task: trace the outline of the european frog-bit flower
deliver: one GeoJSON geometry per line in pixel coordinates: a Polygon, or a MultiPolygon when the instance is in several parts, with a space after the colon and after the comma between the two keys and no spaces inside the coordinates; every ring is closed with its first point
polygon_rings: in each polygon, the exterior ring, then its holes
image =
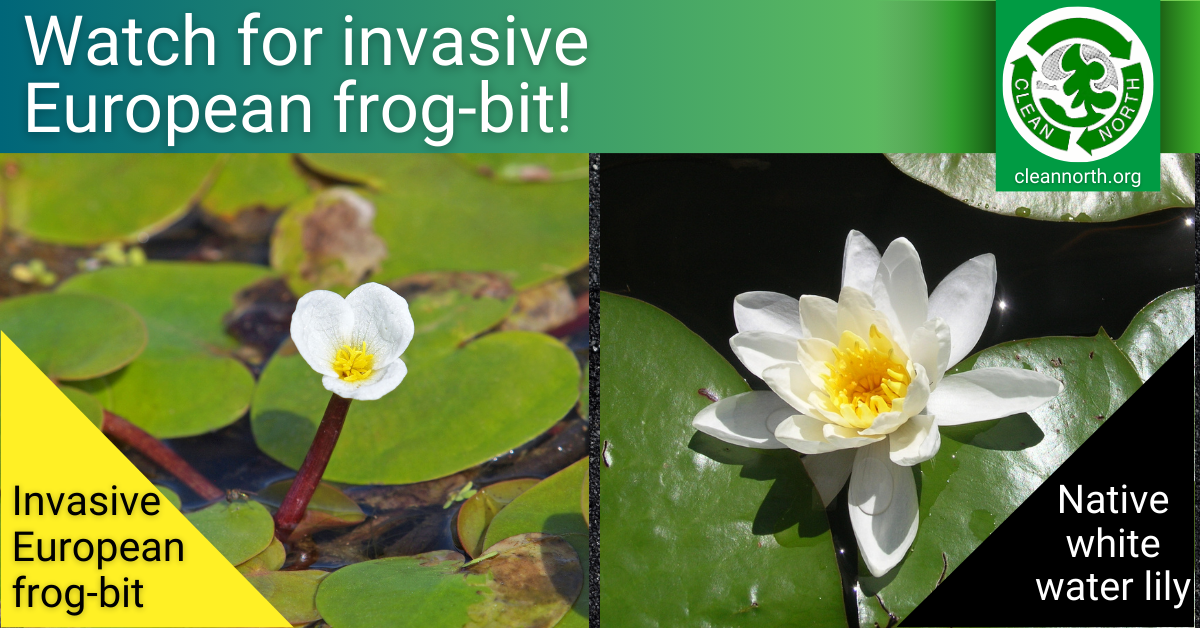
{"type": "Polygon", "coordinates": [[[698,430],[736,445],[761,448],[791,448],[803,453],[805,467],[827,506],[849,479],[850,516],[860,553],[873,576],[881,576],[898,564],[914,540],[918,526],[918,500],[911,466],[932,458],[940,447],[939,425],[956,425],[999,418],[1035,409],[1058,395],[1064,389],[1060,381],[1032,370],[990,367],[949,375],[945,372],[969,354],[979,339],[991,310],[997,277],[995,258],[989,253],[964,262],[929,293],[917,251],[905,237],[893,241],[882,255],[862,233],[851,231],[845,244],[841,291],[837,301],[807,294],[797,299],[773,292],[750,292],[737,296],[733,307],[738,332],[729,342],[742,363],[771,388],[771,392],[748,392],[718,401],[699,412],[692,423],[698,430]]]}

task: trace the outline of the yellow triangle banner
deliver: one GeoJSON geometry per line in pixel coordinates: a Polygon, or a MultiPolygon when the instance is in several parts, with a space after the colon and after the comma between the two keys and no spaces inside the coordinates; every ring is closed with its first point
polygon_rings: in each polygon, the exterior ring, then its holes
{"type": "Polygon", "coordinates": [[[56,626],[191,628],[226,627],[286,627],[291,626],[216,549],[59,390],[6,335],[0,334],[0,608],[2,625],[32,628],[56,626]],[[87,497],[87,513],[71,515],[66,512],[75,492],[87,497]],[[41,498],[30,498],[27,512],[25,495],[39,493],[41,498]]]}

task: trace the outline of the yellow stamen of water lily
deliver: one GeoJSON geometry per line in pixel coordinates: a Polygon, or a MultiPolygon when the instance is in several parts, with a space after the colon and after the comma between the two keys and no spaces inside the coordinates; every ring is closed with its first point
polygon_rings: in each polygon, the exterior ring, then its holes
{"type": "Polygon", "coordinates": [[[902,403],[911,380],[904,365],[897,360],[892,343],[872,324],[867,341],[848,331],[843,332],[838,347],[833,349],[834,360],[825,364],[829,373],[822,375],[829,398],[827,409],[840,415],[842,425],[856,429],[870,428],[878,414],[892,411],[898,399],[902,403]]]}
{"type": "Polygon", "coordinates": [[[359,349],[345,344],[337,353],[331,366],[340,379],[346,382],[356,382],[369,378],[373,372],[374,355],[366,353],[365,340],[359,349]]]}

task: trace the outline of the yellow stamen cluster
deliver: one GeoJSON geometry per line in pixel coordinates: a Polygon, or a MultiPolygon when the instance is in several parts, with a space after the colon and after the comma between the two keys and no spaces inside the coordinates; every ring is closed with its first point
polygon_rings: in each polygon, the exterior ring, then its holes
{"type": "Polygon", "coordinates": [[[856,429],[870,428],[878,414],[892,411],[895,401],[904,399],[911,381],[904,364],[898,361],[892,343],[872,324],[867,342],[848,330],[843,333],[838,347],[833,349],[834,361],[826,363],[829,373],[822,375],[829,398],[828,410],[840,414],[844,426],[856,429]]]}
{"type": "Polygon", "coordinates": [[[356,382],[366,379],[372,375],[374,355],[366,353],[365,341],[359,349],[345,344],[337,353],[331,366],[341,380],[348,382],[356,382]]]}

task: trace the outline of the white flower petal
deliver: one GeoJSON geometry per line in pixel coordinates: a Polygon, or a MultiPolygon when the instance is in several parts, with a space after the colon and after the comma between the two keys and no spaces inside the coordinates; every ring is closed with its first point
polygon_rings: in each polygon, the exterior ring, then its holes
{"type": "Polygon", "coordinates": [[[880,260],[880,255],[877,248],[867,237],[857,230],[851,230],[848,234],[844,249],[842,273],[842,286],[855,288],[866,293],[871,293],[880,260]]]}
{"type": "Polygon", "coordinates": [[[876,308],[887,316],[893,332],[906,349],[912,333],[927,320],[929,295],[919,256],[914,246],[905,238],[898,238],[891,243],[881,258],[872,289],[872,295],[876,308]]]}
{"type": "Polygon", "coordinates": [[[300,354],[314,371],[327,376],[335,376],[332,366],[334,357],[353,329],[354,315],[350,307],[340,295],[326,290],[316,290],[303,295],[298,302],[290,324],[291,337],[300,354]]]}
{"type": "Polygon", "coordinates": [[[835,451],[838,447],[828,442],[824,437],[822,429],[825,424],[805,415],[793,415],[779,424],[775,431],[775,437],[787,447],[805,454],[820,454],[835,451]]]}
{"type": "Polygon", "coordinates": [[[871,297],[868,293],[852,287],[843,287],[839,295],[837,319],[838,338],[832,339],[835,343],[840,341],[841,332],[850,331],[862,339],[868,339],[871,325],[876,325],[885,335],[889,335],[890,329],[881,313],[877,310],[871,297]]]}
{"type": "Polygon", "coordinates": [[[953,366],[969,354],[978,341],[990,314],[997,280],[996,260],[992,254],[984,254],[967,261],[950,273],[934,290],[929,299],[929,318],[940,317],[951,327],[951,350],[949,366],[953,366]]]}
{"type": "Polygon", "coordinates": [[[849,509],[851,521],[862,557],[872,575],[876,577],[883,576],[901,561],[915,538],[918,527],[918,501],[915,484],[911,469],[894,463],[890,460],[888,443],[882,442],[858,449],[849,485],[849,509]]]}
{"type": "Polygon", "coordinates": [[[730,345],[734,353],[750,372],[757,376],[761,377],[762,371],[777,364],[786,362],[791,363],[797,361],[798,352],[796,339],[779,333],[759,331],[737,333],[730,338],[730,345]]]}
{"type": "Polygon", "coordinates": [[[829,375],[829,365],[834,359],[833,349],[837,346],[830,341],[820,338],[805,338],[795,342],[799,363],[803,365],[811,383],[818,390],[824,389],[825,385],[822,375],[829,375]]]}
{"type": "Polygon", "coordinates": [[[802,461],[810,478],[822,499],[823,504],[826,508],[835,498],[845,484],[850,475],[857,449],[844,449],[827,453],[805,456],[802,461]]]}
{"type": "Polygon", "coordinates": [[[951,350],[951,330],[948,324],[939,317],[926,322],[914,332],[909,340],[910,348],[910,359],[914,362],[922,365],[929,377],[931,387],[935,388],[948,368],[951,350]]]}
{"type": "Polygon", "coordinates": [[[939,451],[941,440],[936,418],[931,415],[918,415],[913,417],[889,436],[890,458],[894,463],[903,466],[911,466],[930,459],[939,451]]]}
{"type": "Polygon", "coordinates": [[[734,298],[734,317],[736,326],[739,332],[763,331],[777,333],[796,338],[802,337],[802,328],[800,323],[798,300],[780,293],[758,291],[743,293],[734,298]]]}
{"type": "Polygon", "coordinates": [[[369,378],[355,382],[346,382],[334,375],[327,375],[322,378],[322,382],[325,388],[331,392],[345,398],[365,401],[376,400],[395,389],[404,378],[407,372],[407,368],[403,360],[397,359],[381,369],[377,369],[369,378]]]}
{"type": "Polygon", "coordinates": [[[763,370],[761,377],[776,394],[799,412],[812,415],[812,407],[808,399],[811,394],[817,391],[804,366],[798,362],[778,364],[763,370]]]}
{"type": "Polygon", "coordinates": [[[831,299],[812,295],[802,295],[799,300],[799,312],[803,337],[825,339],[836,343],[839,339],[837,327],[837,303],[831,299]]]}
{"type": "Polygon", "coordinates": [[[399,358],[412,340],[415,328],[406,300],[389,288],[377,283],[366,283],[353,290],[345,301],[354,314],[352,331],[349,340],[354,346],[365,341],[369,353],[373,353],[375,369],[383,368],[399,358]]]}
{"type": "Polygon", "coordinates": [[[946,376],[930,397],[927,407],[928,412],[937,416],[940,425],[956,425],[1000,418],[1033,410],[1057,396],[1063,389],[1062,383],[1052,377],[1030,370],[1011,368],[989,367],[946,376]]]}
{"type": "Polygon", "coordinates": [[[775,439],[775,428],[796,411],[774,393],[767,391],[751,391],[722,399],[702,409],[695,417],[692,424],[695,429],[728,443],[746,447],[769,449],[784,448],[788,446],[775,439]]]}
{"type": "Polygon", "coordinates": [[[864,435],[860,431],[831,423],[823,423],[822,428],[822,433],[826,441],[840,449],[857,448],[880,442],[886,439],[886,435],[864,435]]]}

